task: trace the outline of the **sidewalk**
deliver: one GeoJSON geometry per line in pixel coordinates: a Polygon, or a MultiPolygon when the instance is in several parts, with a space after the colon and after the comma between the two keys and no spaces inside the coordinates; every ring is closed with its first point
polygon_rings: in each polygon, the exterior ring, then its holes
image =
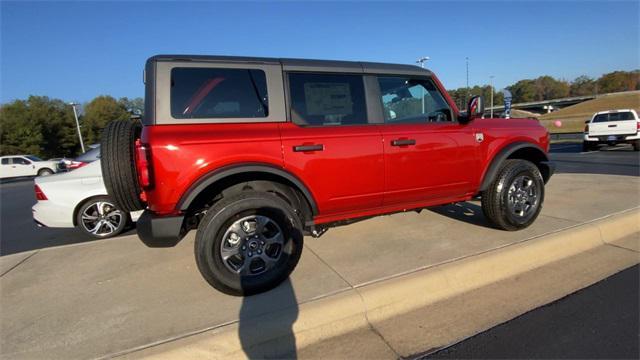
{"type": "MultiPolygon", "coordinates": [[[[280,323],[295,324],[301,307],[318,299],[334,299],[340,305],[336,312],[348,311],[348,303],[339,302],[341,296],[347,298],[351,290],[392,278],[444,264],[452,266],[474,255],[486,253],[628,209],[635,208],[640,204],[640,179],[636,177],[603,175],[574,175],[558,174],[548,184],[544,209],[534,225],[520,232],[506,232],[488,228],[477,202],[441,207],[418,214],[414,212],[380,217],[333,229],[319,239],[307,238],[301,261],[290,280],[273,291],[248,298],[229,297],[212,289],[200,277],[193,258],[193,231],[173,249],[148,249],[134,236],[17,254],[0,258],[0,300],[2,304],[0,356],[4,358],[89,358],[128,353],[135,349],[231,326],[237,327],[242,339],[260,335],[242,327],[252,319],[281,311],[280,323]]],[[[292,347],[296,340],[292,333],[291,339],[281,339],[283,348],[292,347]]]]}

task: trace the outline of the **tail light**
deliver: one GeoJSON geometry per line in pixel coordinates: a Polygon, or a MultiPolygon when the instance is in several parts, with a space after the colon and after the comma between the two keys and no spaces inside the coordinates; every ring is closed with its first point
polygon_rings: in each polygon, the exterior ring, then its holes
{"type": "Polygon", "coordinates": [[[589,124],[585,125],[584,132],[587,133],[589,132],[589,125],[587,125],[589,124]]]}
{"type": "Polygon", "coordinates": [[[637,132],[640,132],[640,121],[638,122],[637,123],[637,132]]]}
{"type": "Polygon", "coordinates": [[[135,143],[135,160],[137,173],[139,184],[143,189],[150,188],[152,184],[151,180],[150,167],[150,152],[147,146],[143,145],[140,139],[137,139],[135,143]]]}
{"type": "Polygon", "coordinates": [[[36,198],[38,201],[49,200],[41,189],[36,183],[34,187],[36,198]]]}
{"type": "Polygon", "coordinates": [[[87,165],[89,163],[78,161],[71,161],[71,163],[67,165],[67,169],[70,170],[72,170],[80,168],[87,165]]]}

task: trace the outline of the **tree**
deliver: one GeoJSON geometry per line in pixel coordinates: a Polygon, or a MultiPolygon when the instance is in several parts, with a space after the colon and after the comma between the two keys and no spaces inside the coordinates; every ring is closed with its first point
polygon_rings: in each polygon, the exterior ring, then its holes
{"type": "Polygon", "coordinates": [[[101,133],[106,124],[114,120],[126,120],[130,119],[130,114],[124,104],[111,97],[102,95],[95,98],[84,106],[84,113],[82,117],[82,128],[85,144],[90,144],[99,143],[101,139],[101,133]]]}
{"type": "Polygon", "coordinates": [[[606,93],[626,91],[636,90],[640,90],[640,71],[638,70],[629,72],[621,71],[616,71],[605,74],[597,80],[597,87],[598,93],[606,93]]]}
{"type": "Polygon", "coordinates": [[[570,96],[578,96],[595,95],[595,90],[596,81],[586,75],[582,75],[573,81],[570,86],[570,96]]]}
{"type": "Polygon", "coordinates": [[[126,97],[122,97],[117,101],[121,104],[122,104],[127,111],[132,114],[136,114],[143,115],[144,113],[144,99],[139,97],[137,98],[130,99],[126,97]]]}
{"type": "Polygon", "coordinates": [[[31,96],[26,100],[17,100],[11,103],[3,105],[0,109],[0,125],[2,130],[0,134],[0,151],[3,155],[10,154],[32,154],[43,157],[75,156],[79,148],[75,125],[71,108],[61,100],[38,96],[31,96]]]}

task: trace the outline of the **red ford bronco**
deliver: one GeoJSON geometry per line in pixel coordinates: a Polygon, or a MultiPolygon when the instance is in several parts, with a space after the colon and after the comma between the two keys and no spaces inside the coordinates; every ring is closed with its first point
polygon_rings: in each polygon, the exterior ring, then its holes
{"type": "Polygon", "coordinates": [[[529,226],[540,213],[544,197],[544,185],[554,171],[547,157],[549,134],[535,119],[483,119],[483,98],[472,97],[465,114],[461,114],[434,73],[416,66],[360,62],[209,56],[173,56],[150,57],[145,67],[145,114],[141,124],[129,121],[112,122],[104,130],[102,144],[102,173],[109,194],[124,211],[145,210],[137,225],[139,238],[150,247],[174,246],[189,230],[197,228],[195,255],[199,271],[212,286],[228,294],[247,295],[269,290],[287,278],[300,258],[304,235],[319,236],[330,227],[373,216],[469,200],[480,195],[485,218],[498,229],[517,230],[529,226]]]}

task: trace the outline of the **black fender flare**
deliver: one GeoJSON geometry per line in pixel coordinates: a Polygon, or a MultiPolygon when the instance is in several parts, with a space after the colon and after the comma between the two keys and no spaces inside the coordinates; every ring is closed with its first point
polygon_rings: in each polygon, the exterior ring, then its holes
{"type": "Polygon", "coordinates": [[[553,172],[554,166],[550,163],[547,155],[545,151],[537,145],[533,143],[521,141],[522,142],[515,142],[508,145],[501,149],[493,158],[482,180],[479,192],[486,190],[495,178],[503,162],[510,156],[517,151],[528,148],[535,152],[535,153],[539,160],[535,163],[542,171],[545,182],[549,179],[553,172]]]}
{"type": "Polygon", "coordinates": [[[188,189],[182,196],[179,201],[176,208],[181,211],[186,211],[199,194],[209,186],[220,180],[230,176],[248,172],[254,172],[265,173],[281,177],[290,182],[301,192],[308,202],[311,208],[312,215],[318,215],[318,210],[317,205],[313,196],[306,185],[296,176],[284,169],[270,164],[254,163],[246,163],[242,164],[237,164],[226,166],[211,172],[203,176],[191,185],[188,189]]]}

